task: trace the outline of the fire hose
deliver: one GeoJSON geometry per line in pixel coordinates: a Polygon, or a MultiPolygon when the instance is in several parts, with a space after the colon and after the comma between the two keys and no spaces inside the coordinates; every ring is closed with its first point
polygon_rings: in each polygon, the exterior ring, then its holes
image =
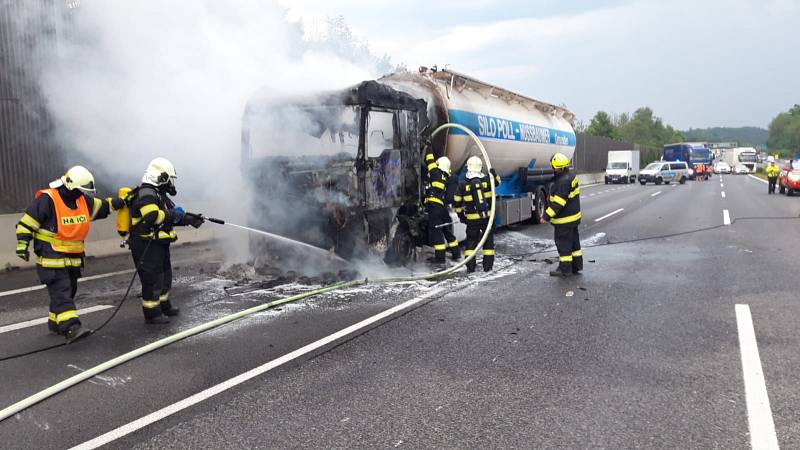
{"type": "MultiPolygon", "coordinates": [[[[284,304],[320,295],[329,292],[372,283],[380,284],[426,280],[440,278],[455,272],[472,260],[483,247],[492,229],[496,211],[495,198],[495,178],[490,176],[489,179],[492,192],[488,223],[483,235],[471,254],[452,267],[434,273],[412,276],[379,278],[371,280],[367,278],[345,282],[341,282],[314,290],[266,303],[204,323],[158,340],[111,359],[64,380],[0,410],[0,422],[75,385],[122,364],[158,349],[213,328],[218,327],[241,318],[284,304]]],[[[452,123],[440,125],[431,135],[431,139],[447,128],[456,128],[466,133],[475,143],[485,160],[487,171],[491,171],[491,163],[483,145],[473,131],[463,125],[452,123]]],[[[225,221],[220,219],[206,218],[210,222],[225,225],[225,221]]]]}

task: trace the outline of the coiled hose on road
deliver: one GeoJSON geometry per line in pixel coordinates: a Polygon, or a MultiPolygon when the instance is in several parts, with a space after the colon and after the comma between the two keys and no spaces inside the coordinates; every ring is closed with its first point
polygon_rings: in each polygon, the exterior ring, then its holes
{"type": "MultiPolygon", "coordinates": [[[[0,422],[27,408],[77,384],[117,366],[153,351],[189,337],[247,316],[281,305],[316,296],[325,293],[371,283],[380,284],[436,279],[454,273],[475,257],[485,243],[492,228],[496,212],[495,197],[495,179],[489,176],[492,198],[488,225],[482,237],[473,252],[453,267],[434,273],[414,276],[392,277],[373,279],[362,279],[338,283],[322,288],[285,298],[276,300],[241,311],[194,327],[161,339],[133,350],[75,375],[7,407],[0,411],[0,422]]],[[[456,128],[466,133],[475,143],[485,160],[487,171],[491,169],[491,163],[483,145],[475,134],[469,129],[460,124],[448,123],[442,125],[432,132],[431,139],[447,128],[456,128]]],[[[109,318],[103,325],[108,324],[109,318]]],[[[39,352],[35,351],[28,354],[39,352]]]]}

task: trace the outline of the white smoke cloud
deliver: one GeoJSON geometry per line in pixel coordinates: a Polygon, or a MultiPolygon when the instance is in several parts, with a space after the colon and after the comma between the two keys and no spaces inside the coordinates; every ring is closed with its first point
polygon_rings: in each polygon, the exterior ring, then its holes
{"type": "Polygon", "coordinates": [[[239,161],[241,118],[247,99],[261,86],[269,86],[275,93],[308,92],[341,87],[377,76],[373,67],[355,65],[317,46],[311,51],[300,27],[285,20],[284,11],[275,3],[256,0],[213,1],[177,0],[112,1],[81,1],[80,6],[70,11],[60,39],[59,56],[43,73],[42,87],[57,124],[57,134],[63,146],[72,151],[72,163],[87,161],[98,173],[110,175],[114,180],[98,180],[102,184],[137,183],[149,159],[160,156],[173,160],[178,172],[179,200],[224,198],[235,205],[238,191],[230,188],[240,177],[239,161]]]}

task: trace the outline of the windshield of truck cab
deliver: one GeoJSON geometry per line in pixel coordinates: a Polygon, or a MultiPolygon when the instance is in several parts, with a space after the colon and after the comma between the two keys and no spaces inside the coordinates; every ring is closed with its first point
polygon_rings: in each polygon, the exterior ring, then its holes
{"type": "Polygon", "coordinates": [[[701,149],[692,149],[690,155],[690,161],[695,162],[695,161],[699,162],[703,162],[711,160],[711,152],[709,149],[705,149],[699,148],[701,149]]]}
{"type": "Polygon", "coordinates": [[[358,107],[343,105],[339,106],[295,107],[273,108],[248,115],[251,157],[280,156],[340,156],[350,159],[355,159],[358,151],[360,122],[358,107]]]}
{"type": "Polygon", "coordinates": [[[757,155],[754,153],[740,153],[738,156],[739,162],[741,162],[752,163],[757,162],[757,155]]]}
{"type": "Polygon", "coordinates": [[[653,171],[659,170],[662,164],[663,163],[652,163],[648,165],[644,170],[653,171]]]}
{"type": "Polygon", "coordinates": [[[612,162],[608,164],[607,169],[626,169],[627,167],[627,163],[625,162],[612,162]]]}

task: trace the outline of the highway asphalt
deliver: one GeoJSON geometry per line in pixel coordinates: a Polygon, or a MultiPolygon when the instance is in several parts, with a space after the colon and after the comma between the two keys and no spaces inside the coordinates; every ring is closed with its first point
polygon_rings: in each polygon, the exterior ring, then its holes
{"type": "MultiPolygon", "coordinates": [[[[796,293],[800,230],[800,198],[767,194],[767,184],[750,176],[726,176],[679,185],[596,185],[582,188],[585,274],[565,279],[549,278],[553,229],[548,225],[522,225],[499,231],[496,270],[490,273],[460,274],[443,281],[360,287],[331,293],[249,317],[187,339],[114,368],[0,422],[2,448],[91,448],[104,442],[110,448],[746,448],[772,438],[784,448],[800,448],[800,402],[797,321],[800,316],[796,293]],[[756,353],[746,340],[747,325],[755,330],[756,353]]],[[[176,249],[176,300],[183,314],[164,329],[144,326],[135,294],[108,327],[83,342],[0,363],[0,409],[75,374],[149,342],[212,319],[303,290],[319,280],[266,284],[252,273],[247,281],[234,269],[220,272],[225,259],[217,245],[193,245],[176,249]]],[[[47,301],[43,290],[2,295],[11,290],[38,285],[33,271],[0,274],[0,357],[60,342],[41,325],[14,325],[45,316],[47,301]]],[[[79,308],[117,304],[130,278],[130,272],[80,283],[79,308]]],[[[131,269],[127,257],[90,261],[87,276],[131,269]]],[[[88,327],[98,326],[112,310],[105,309],[82,316],[88,327]]]]}

